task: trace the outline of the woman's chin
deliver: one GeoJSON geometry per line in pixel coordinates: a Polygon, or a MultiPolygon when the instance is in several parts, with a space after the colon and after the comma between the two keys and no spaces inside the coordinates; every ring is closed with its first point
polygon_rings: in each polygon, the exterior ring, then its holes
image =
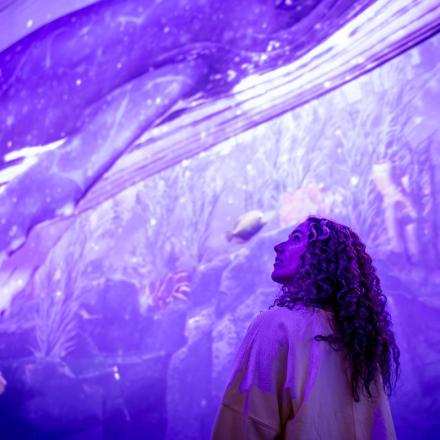
{"type": "Polygon", "coordinates": [[[283,283],[283,279],[282,274],[281,274],[275,269],[274,269],[271,275],[271,279],[275,282],[282,284],[283,283]]]}

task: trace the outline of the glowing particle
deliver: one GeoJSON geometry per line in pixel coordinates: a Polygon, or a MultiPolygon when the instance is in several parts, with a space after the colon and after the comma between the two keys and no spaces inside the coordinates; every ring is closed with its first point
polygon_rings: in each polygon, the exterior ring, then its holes
{"type": "Polygon", "coordinates": [[[352,186],[356,186],[359,182],[359,177],[357,176],[352,176],[350,180],[350,182],[352,186]]]}
{"type": "Polygon", "coordinates": [[[255,172],[253,166],[250,164],[249,163],[246,167],[247,172],[251,175],[255,174],[255,172]]]}
{"type": "Polygon", "coordinates": [[[155,226],[157,224],[157,220],[155,218],[151,218],[150,220],[150,224],[151,226],[155,226]]]}
{"type": "Polygon", "coordinates": [[[185,159],[185,161],[184,159],[181,163],[182,167],[187,167],[189,163],[189,161],[185,159]]]}
{"type": "Polygon", "coordinates": [[[82,82],[82,81],[79,77],[75,82],[77,86],[80,86],[82,82]]]}
{"type": "Polygon", "coordinates": [[[237,72],[233,70],[228,70],[227,73],[227,81],[231,81],[237,76],[237,72]]]}
{"type": "Polygon", "coordinates": [[[56,214],[63,216],[70,216],[74,211],[74,204],[72,203],[68,203],[64,205],[64,206],[57,210],[56,214]]]}
{"type": "Polygon", "coordinates": [[[115,366],[112,368],[114,377],[116,381],[119,381],[121,377],[120,378],[120,374],[117,366],[115,366]]]}
{"type": "Polygon", "coordinates": [[[266,50],[269,51],[271,51],[280,47],[280,42],[275,40],[273,40],[269,42],[266,50]]]}
{"type": "Polygon", "coordinates": [[[27,27],[30,28],[33,26],[33,19],[29,19],[26,24],[27,27]]]}

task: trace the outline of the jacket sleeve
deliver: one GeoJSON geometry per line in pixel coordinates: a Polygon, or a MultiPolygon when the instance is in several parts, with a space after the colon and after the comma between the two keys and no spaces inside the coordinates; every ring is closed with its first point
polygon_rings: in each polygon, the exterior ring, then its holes
{"type": "Polygon", "coordinates": [[[273,319],[273,314],[269,311],[261,314],[252,322],[241,345],[235,360],[231,379],[228,384],[219,409],[212,433],[211,440],[243,440],[247,439],[270,440],[282,437],[285,423],[292,415],[292,407],[289,393],[284,387],[287,374],[287,353],[289,346],[288,335],[283,323],[273,319]]]}

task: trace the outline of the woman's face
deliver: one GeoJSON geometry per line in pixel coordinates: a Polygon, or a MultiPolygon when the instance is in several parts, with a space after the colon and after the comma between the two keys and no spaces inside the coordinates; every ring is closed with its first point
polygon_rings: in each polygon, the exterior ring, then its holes
{"type": "Polygon", "coordinates": [[[308,225],[304,222],[295,228],[289,236],[287,240],[274,246],[276,257],[273,271],[271,276],[273,281],[287,286],[293,279],[296,270],[300,262],[301,255],[306,251],[307,243],[308,225]]]}

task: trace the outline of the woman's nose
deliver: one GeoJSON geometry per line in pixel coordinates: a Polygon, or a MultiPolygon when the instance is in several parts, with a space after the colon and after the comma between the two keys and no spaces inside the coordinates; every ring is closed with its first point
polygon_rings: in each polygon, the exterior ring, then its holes
{"type": "Polygon", "coordinates": [[[274,247],[275,252],[280,252],[282,248],[281,247],[282,243],[278,243],[280,244],[276,244],[274,247]]]}

